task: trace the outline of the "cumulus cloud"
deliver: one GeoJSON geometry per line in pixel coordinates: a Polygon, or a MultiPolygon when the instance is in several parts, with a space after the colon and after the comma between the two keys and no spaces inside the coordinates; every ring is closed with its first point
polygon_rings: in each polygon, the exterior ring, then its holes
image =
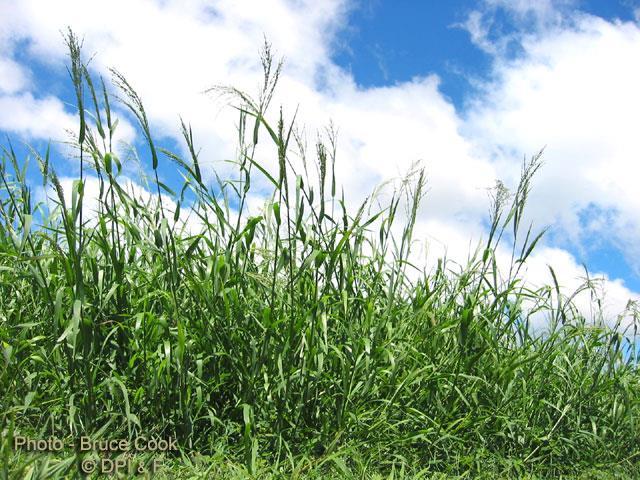
{"type": "Polygon", "coordinates": [[[53,138],[60,139],[68,129],[72,129],[76,123],[74,116],[66,112],[62,103],[57,97],[49,96],[42,98],[35,98],[30,92],[20,94],[0,96],[0,129],[9,132],[19,132],[24,134],[29,138],[53,138]]]}
{"type": "Polygon", "coordinates": [[[595,234],[612,242],[624,250],[630,263],[636,268],[640,267],[640,252],[637,241],[640,230],[640,200],[634,193],[634,184],[640,173],[637,160],[640,148],[634,140],[640,100],[636,86],[640,80],[640,66],[630,60],[640,52],[640,30],[637,24],[626,22],[608,22],[599,18],[583,15],[573,28],[553,29],[535,39],[524,36],[521,43],[525,53],[515,60],[495,58],[495,79],[483,86],[483,95],[476,100],[465,125],[467,135],[475,140],[504,172],[517,175],[512,159],[529,153],[546,144],[545,165],[538,178],[530,203],[531,218],[538,224],[553,224],[567,241],[583,240],[595,234]]]}
{"type": "Polygon", "coordinates": [[[24,68],[10,58],[6,58],[0,57],[0,94],[13,94],[25,88],[29,81],[28,75],[24,68]]]}

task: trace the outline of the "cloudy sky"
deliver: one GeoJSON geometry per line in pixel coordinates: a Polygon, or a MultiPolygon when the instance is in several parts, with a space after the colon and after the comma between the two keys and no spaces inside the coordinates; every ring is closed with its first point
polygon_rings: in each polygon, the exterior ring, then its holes
{"type": "MultiPolygon", "coordinates": [[[[42,149],[51,138],[60,172],[70,178],[77,173],[75,163],[65,159],[65,131],[77,125],[66,67],[66,49],[61,32],[69,26],[84,39],[84,51],[93,73],[110,79],[109,66],[122,71],[141,96],[159,142],[179,151],[179,116],[190,122],[209,173],[224,171],[224,160],[234,155],[235,114],[221,99],[202,93],[214,85],[232,85],[255,93],[261,81],[259,52],[265,36],[286,63],[271,114],[282,104],[285,117],[291,118],[296,109],[313,145],[316,133],[333,121],[339,132],[337,173],[348,197],[362,200],[375,186],[406,173],[417,160],[426,168],[428,191],[420,214],[417,235],[426,242],[427,262],[444,253],[461,260],[486,233],[489,188],[499,179],[514,187],[523,162],[545,146],[544,165],[534,181],[527,221],[550,229],[529,265],[528,278],[537,285],[551,281],[547,264],[553,265],[563,286],[569,291],[579,285],[586,264],[590,275],[602,277],[608,313],[619,313],[630,299],[640,299],[640,121],[640,2],[629,0],[489,0],[421,1],[361,0],[198,0],[74,1],[0,0],[0,132],[19,147],[26,141],[42,149]]],[[[144,147],[130,117],[120,110],[119,141],[139,145],[144,164],[144,147]]],[[[162,178],[170,184],[175,174],[171,163],[161,166],[162,178]]],[[[274,161],[272,152],[259,151],[266,162],[274,161]]]]}

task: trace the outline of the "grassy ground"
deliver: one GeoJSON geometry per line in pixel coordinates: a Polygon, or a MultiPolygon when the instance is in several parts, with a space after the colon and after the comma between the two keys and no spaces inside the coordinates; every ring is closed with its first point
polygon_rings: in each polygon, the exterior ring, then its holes
{"type": "MultiPolygon", "coordinates": [[[[506,459],[480,455],[476,460],[481,463],[476,470],[468,469],[461,474],[457,464],[438,472],[428,468],[415,468],[399,462],[383,473],[378,465],[374,465],[350,451],[335,455],[331,458],[299,460],[296,465],[281,468],[260,461],[253,472],[236,460],[219,455],[208,456],[190,455],[172,459],[159,456],[157,469],[153,470],[153,458],[135,455],[132,462],[136,465],[140,462],[146,465],[147,472],[137,475],[128,474],[126,467],[118,471],[120,478],[189,479],[224,479],[228,480],[289,478],[294,479],[317,479],[332,478],[385,480],[392,479],[429,479],[440,480],[473,478],[486,480],[515,478],[527,480],[554,478],[569,480],[610,480],[638,478],[638,469],[620,465],[582,466],[577,473],[564,474],[557,472],[552,474],[544,469],[534,472],[517,467],[514,462],[506,459]]],[[[31,454],[26,458],[13,462],[12,478],[76,478],[76,472],[80,470],[79,460],[72,455],[65,457],[55,457],[50,454],[31,454]]]]}
{"type": "Polygon", "coordinates": [[[220,90],[233,98],[239,114],[237,174],[206,184],[189,126],[182,124],[188,159],[156,146],[141,100],[122,75],[113,72],[118,98],[134,114],[146,143],[154,195],[143,197],[127,188],[111,143],[116,124],[111,112],[112,93],[87,73],[76,38],[69,34],[71,76],[78,100],[79,128],[76,144],[81,174],[67,195],[47,154],[33,151],[51,198],[48,204],[36,204],[21,161],[6,143],[0,165],[0,380],[1,478],[57,478],[77,476],[81,461],[99,456],[96,452],[31,453],[14,448],[15,435],[75,441],[84,434],[96,440],[176,437],[180,450],[161,457],[163,464],[157,478],[441,478],[633,478],[638,476],[640,392],[637,359],[628,354],[628,339],[618,327],[607,327],[602,318],[583,318],[557,285],[532,290],[521,281],[520,271],[540,237],[520,225],[539,155],[523,166],[522,180],[510,195],[502,186],[495,188],[486,242],[461,266],[444,261],[428,272],[411,263],[412,231],[423,194],[424,172],[412,172],[382,209],[371,200],[355,208],[346,206],[333,177],[334,136],[307,153],[289,120],[268,121],[267,108],[280,71],[267,48],[264,52],[265,84],[256,99],[232,89],[220,90]],[[159,181],[158,162],[173,162],[185,181],[175,192],[159,181]],[[247,196],[267,184],[271,190],[262,214],[247,214],[247,196]],[[272,144],[278,167],[272,172],[253,158],[257,142],[272,144]],[[494,252],[502,241],[513,247],[512,268],[498,273],[494,252]],[[98,179],[97,208],[87,210],[85,189],[89,176],[98,179]],[[543,336],[529,327],[531,314],[548,318],[549,330],[543,336]]]}

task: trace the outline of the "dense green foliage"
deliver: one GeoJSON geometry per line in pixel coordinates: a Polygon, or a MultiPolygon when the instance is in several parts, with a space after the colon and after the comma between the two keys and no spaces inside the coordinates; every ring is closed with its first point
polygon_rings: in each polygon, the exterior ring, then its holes
{"type": "Polygon", "coordinates": [[[50,201],[36,205],[22,162],[6,143],[0,165],[0,418],[3,476],[42,478],[75,475],[78,456],[14,452],[11,436],[132,438],[140,434],[177,437],[183,456],[166,458],[175,464],[175,477],[193,462],[193,475],[331,477],[428,476],[432,473],[547,477],[600,471],[637,473],[640,438],[640,385],[636,359],[625,350],[630,338],[598,319],[584,319],[557,285],[533,290],[520,281],[520,270],[540,236],[520,234],[523,209],[540,156],[524,165],[522,180],[511,196],[501,187],[494,191],[488,240],[462,267],[443,260],[429,272],[411,263],[412,231],[423,194],[424,173],[411,173],[384,209],[376,209],[372,199],[353,211],[344,204],[333,175],[335,136],[317,144],[311,161],[293,127],[280,116],[272,125],[265,115],[280,69],[264,51],[265,85],[257,100],[231,88],[222,91],[235,99],[239,116],[238,175],[207,186],[190,128],[182,124],[188,159],[156,146],[141,100],[122,75],[113,72],[120,98],[138,121],[151,161],[154,195],[141,196],[121,181],[121,165],[110,145],[116,124],[109,105],[112,98],[103,83],[93,81],[81,59],[77,40],[70,34],[71,74],[77,94],[80,125],[77,141],[81,174],[67,197],[48,154],[32,153],[39,163],[50,201]],[[183,174],[183,187],[175,192],[158,180],[158,163],[170,161],[183,174]],[[272,173],[252,157],[257,141],[272,143],[279,169],[272,173]],[[268,183],[272,191],[260,216],[247,214],[247,195],[268,183]],[[513,247],[513,263],[508,275],[498,272],[494,252],[505,236],[513,247]],[[87,172],[98,179],[97,202],[87,209],[87,172]],[[531,314],[546,317],[549,327],[544,335],[529,328],[531,314]],[[303,157],[304,172],[295,172],[303,157]],[[399,221],[405,226],[391,233],[399,221]]]}

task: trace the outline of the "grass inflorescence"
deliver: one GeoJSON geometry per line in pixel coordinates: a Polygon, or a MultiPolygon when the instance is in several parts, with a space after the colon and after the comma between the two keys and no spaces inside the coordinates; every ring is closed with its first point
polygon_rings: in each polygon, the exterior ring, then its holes
{"type": "Polygon", "coordinates": [[[2,431],[2,478],[75,476],[81,453],[31,454],[13,450],[12,438],[19,434],[37,438],[134,438],[140,435],[177,438],[182,454],[166,457],[167,479],[191,475],[210,477],[379,478],[448,476],[540,478],[608,472],[625,477],[638,472],[640,393],[637,359],[628,352],[629,333],[598,318],[584,318],[557,285],[534,289],[522,281],[520,271],[541,236],[520,234],[524,206],[540,156],[525,163],[521,181],[511,197],[500,183],[494,192],[488,241],[461,266],[444,260],[428,272],[412,262],[413,231],[424,190],[424,171],[413,172],[383,208],[376,208],[372,197],[354,209],[347,206],[334,177],[336,137],[333,127],[315,144],[317,175],[308,175],[307,152],[293,119],[268,122],[268,109],[280,70],[267,46],[263,55],[264,87],[257,100],[235,89],[217,89],[233,98],[239,115],[237,177],[208,184],[190,126],[182,122],[186,156],[163,149],[156,143],[140,97],[122,74],[113,71],[116,96],[89,74],[77,39],[70,32],[71,78],[77,96],[80,126],[75,144],[80,162],[80,176],[66,193],[48,154],[34,153],[49,200],[36,205],[24,166],[7,141],[0,163],[0,427],[2,431]],[[117,124],[110,105],[116,97],[137,119],[151,162],[154,194],[140,196],[122,181],[122,166],[111,145],[117,124]],[[184,181],[176,190],[160,182],[159,162],[172,162],[184,181]],[[498,271],[496,251],[506,235],[514,248],[507,276],[498,271]],[[257,141],[270,143],[277,159],[275,172],[254,158],[257,141]],[[246,199],[258,185],[263,194],[265,183],[271,190],[260,215],[249,211],[246,199]],[[95,209],[86,211],[88,176],[97,178],[95,209]],[[544,333],[530,328],[531,315],[545,316],[549,325],[544,333]],[[292,157],[303,158],[304,171],[295,170],[292,157]]]}

